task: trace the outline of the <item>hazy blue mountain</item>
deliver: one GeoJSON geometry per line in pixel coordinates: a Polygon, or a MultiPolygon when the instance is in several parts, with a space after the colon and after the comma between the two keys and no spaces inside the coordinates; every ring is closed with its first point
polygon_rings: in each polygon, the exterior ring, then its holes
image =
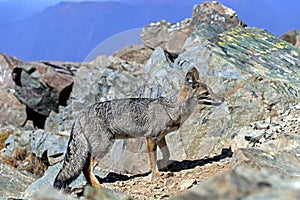
{"type": "Polygon", "coordinates": [[[180,5],[175,3],[161,3],[153,1],[132,4],[120,2],[83,2],[79,3],[67,2],[63,2],[48,8],[26,19],[12,23],[2,24],[0,31],[0,51],[24,60],[59,60],[82,61],[95,46],[107,38],[120,32],[134,28],[141,28],[151,22],[163,19],[174,22],[191,16],[193,6],[197,1],[189,1],[189,3],[181,3],[180,5]]]}

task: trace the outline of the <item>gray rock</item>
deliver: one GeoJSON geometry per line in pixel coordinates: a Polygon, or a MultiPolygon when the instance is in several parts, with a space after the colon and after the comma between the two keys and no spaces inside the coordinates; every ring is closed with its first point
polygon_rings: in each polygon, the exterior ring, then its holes
{"type": "MultiPolygon", "coordinates": [[[[42,177],[38,179],[26,188],[24,195],[26,198],[30,198],[36,195],[39,191],[44,189],[51,188],[53,184],[55,178],[62,166],[62,163],[58,163],[58,164],[51,166],[47,169],[43,177],[42,177]]],[[[84,176],[81,174],[76,180],[72,182],[71,187],[80,187],[86,183],[84,176]]]]}
{"type": "Polygon", "coordinates": [[[11,125],[16,125],[14,126],[20,125],[25,121],[26,117],[25,106],[19,102],[17,98],[13,95],[14,91],[15,84],[13,80],[12,79],[12,74],[13,68],[21,64],[22,63],[19,59],[7,56],[7,55],[0,53],[0,111],[1,109],[0,116],[0,127],[11,125]]]}
{"type": "Polygon", "coordinates": [[[265,135],[265,131],[263,130],[257,130],[253,131],[247,131],[245,135],[245,139],[248,141],[250,141],[254,143],[259,142],[260,139],[265,135]]]}
{"type": "Polygon", "coordinates": [[[58,101],[58,93],[54,90],[46,85],[41,76],[39,72],[34,68],[29,65],[24,65],[20,68],[15,68],[14,71],[16,77],[20,77],[15,79],[16,84],[15,91],[15,95],[21,103],[31,108],[35,111],[45,116],[49,114],[52,109],[57,111],[58,101]],[[20,69],[20,73],[19,70],[17,70],[20,69]]]}
{"type": "Polygon", "coordinates": [[[183,190],[191,188],[196,182],[196,180],[194,179],[186,179],[188,180],[183,180],[180,184],[180,190],[183,190]]]}
{"type": "Polygon", "coordinates": [[[136,62],[142,64],[146,64],[147,61],[151,55],[153,50],[144,46],[145,45],[133,45],[135,46],[131,46],[125,47],[122,49],[114,53],[113,56],[129,62],[136,62]]]}
{"type": "Polygon", "coordinates": [[[293,178],[283,179],[275,173],[271,173],[263,169],[257,170],[250,168],[239,166],[237,168],[216,176],[204,181],[197,186],[194,187],[185,194],[172,198],[170,199],[182,200],[187,199],[191,200],[202,199],[245,199],[250,200],[269,199],[298,199],[299,195],[300,187],[299,188],[300,178],[293,178]]]}
{"type": "MultiPolygon", "coordinates": [[[[66,195],[59,191],[52,188],[53,183],[55,178],[62,166],[62,162],[57,164],[49,167],[42,178],[39,179],[34,182],[26,189],[24,193],[24,197],[31,199],[54,199],[52,200],[59,199],[74,199],[70,195],[66,195]]],[[[80,190],[84,190],[82,199],[113,199],[132,199],[127,195],[118,191],[107,189],[98,188],[94,188],[90,186],[85,186],[86,180],[82,174],[68,186],[80,190]]],[[[95,175],[102,177],[105,175],[101,172],[95,169],[95,175]]]]}
{"type": "Polygon", "coordinates": [[[149,24],[148,26],[144,27],[141,34],[142,40],[144,45],[150,48],[155,49],[156,47],[160,47],[164,49],[166,51],[173,55],[177,55],[182,51],[182,47],[185,41],[191,32],[190,19],[186,19],[186,20],[172,24],[164,20],[162,20],[158,22],[149,24]]]}
{"type": "Polygon", "coordinates": [[[84,190],[84,199],[89,200],[95,200],[99,199],[108,200],[132,200],[133,198],[121,192],[113,190],[108,189],[96,188],[90,186],[86,186],[84,190]]]}
{"type": "Polygon", "coordinates": [[[271,125],[267,122],[257,121],[259,122],[255,122],[254,127],[255,125],[255,129],[268,129],[270,126],[271,125]]]}
{"type": "Polygon", "coordinates": [[[0,130],[3,131],[8,131],[11,133],[7,139],[5,141],[5,149],[4,147],[1,151],[1,156],[3,156],[12,157],[19,147],[19,148],[23,148],[27,151],[30,151],[30,140],[33,130],[20,129],[16,128],[4,127],[0,130]]]}
{"type": "Polygon", "coordinates": [[[31,150],[35,155],[36,156],[40,158],[47,158],[47,163],[48,161],[50,165],[52,165],[63,160],[65,151],[66,149],[66,144],[69,138],[66,136],[56,135],[48,133],[43,130],[40,129],[36,131],[31,135],[31,150]]]}
{"type": "Polygon", "coordinates": [[[1,185],[0,190],[0,194],[1,198],[5,199],[14,198],[18,198],[22,196],[23,195],[23,191],[32,183],[37,179],[37,176],[22,170],[19,170],[6,163],[0,161],[0,175],[1,173],[0,179],[0,183],[1,185]]]}
{"type": "Polygon", "coordinates": [[[46,122],[45,129],[48,132],[55,134],[57,133],[71,130],[71,126],[76,115],[84,108],[97,102],[118,98],[133,97],[137,95],[138,84],[142,77],[143,69],[140,64],[134,63],[129,63],[117,58],[111,57],[100,56],[94,62],[87,63],[78,70],[74,79],[74,84],[71,96],[67,106],[58,108],[60,113],[52,112],[46,122]]]}
{"type": "Polygon", "coordinates": [[[30,197],[30,199],[35,200],[47,199],[48,200],[63,200],[61,199],[68,200],[76,200],[77,198],[71,196],[57,190],[50,186],[46,187],[44,187],[38,190],[37,191],[34,195],[35,196],[30,197]]]}
{"type": "Polygon", "coordinates": [[[234,153],[233,157],[234,163],[233,161],[231,167],[240,166],[253,167],[254,165],[256,169],[265,169],[270,173],[285,178],[298,177],[300,173],[300,162],[298,156],[294,153],[290,151],[281,151],[277,153],[253,148],[247,149],[240,149],[234,153]]]}

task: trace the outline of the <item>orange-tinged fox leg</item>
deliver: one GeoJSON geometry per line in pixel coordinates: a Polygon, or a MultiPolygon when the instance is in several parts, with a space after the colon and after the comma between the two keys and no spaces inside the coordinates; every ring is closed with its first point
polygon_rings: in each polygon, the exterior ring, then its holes
{"type": "Polygon", "coordinates": [[[95,159],[93,159],[90,155],[88,159],[87,165],[83,171],[83,173],[88,183],[92,185],[94,187],[101,187],[101,185],[97,178],[95,176],[93,172],[94,167],[95,163],[95,159]]]}
{"type": "Polygon", "coordinates": [[[163,157],[161,168],[161,170],[166,171],[168,171],[168,164],[170,156],[170,154],[166,141],[165,137],[164,137],[156,143],[158,144],[158,145],[162,153],[163,157]]]}
{"type": "Polygon", "coordinates": [[[163,175],[162,174],[162,173],[158,171],[160,170],[158,170],[156,161],[157,157],[156,153],[157,147],[157,145],[153,138],[149,138],[145,139],[147,140],[147,147],[148,153],[150,164],[150,165],[152,172],[159,176],[163,175]]]}

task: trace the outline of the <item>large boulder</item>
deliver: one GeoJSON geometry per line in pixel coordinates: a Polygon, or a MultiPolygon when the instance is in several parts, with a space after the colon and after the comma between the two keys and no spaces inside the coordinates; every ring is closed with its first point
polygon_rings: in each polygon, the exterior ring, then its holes
{"type": "Polygon", "coordinates": [[[299,36],[300,32],[297,30],[291,30],[281,36],[280,37],[281,39],[286,41],[294,45],[295,47],[300,48],[300,40],[299,36]]]}
{"type": "Polygon", "coordinates": [[[226,29],[226,30],[236,26],[243,26],[243,27],[247,26],[243,21],[239,19],[237,13],[233,10],[216,1],[211,1],[213,2],[205,2],[199,5],[195,5],[193,9],[192,20],[192,26],[195,28],[203,23],[208,24],[216,24],[226,29]]]}
{"type": "Polygon", "coordinates": [[[80,64],[70,63],[40,62],[32,62],[30,63],[25,63],[14,68],[12,73],[15,84],[15,90],[14,94],[22,104],[26,105],[26,110],[27,116],[26,120],[32,120],[35,127],[40,128],[44,128],[45,121],[48,116],[52,110],[58,112],[58,105],[66,106],[68,100],[72,89],[73,83],[73,78],[75,71],[79,68],[80,64]]]}

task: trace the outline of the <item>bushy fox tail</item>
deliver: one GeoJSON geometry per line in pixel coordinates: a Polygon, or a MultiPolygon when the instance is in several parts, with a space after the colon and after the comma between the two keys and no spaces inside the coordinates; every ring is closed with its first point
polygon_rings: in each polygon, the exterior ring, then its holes
{"type": "Polygon", "coordinates": [[[87,162],[90,155],[89,149],[89,145],[86,138],[85,137],[84,133],[82,133],[80,129],[76,130],[73,125],[70,137],[68,144],[67,151],[65,155],[63,166],[56,177],[53,186],[58,189],[65,188],[74,180],[79,176],[88,163],[87,162]]]}

